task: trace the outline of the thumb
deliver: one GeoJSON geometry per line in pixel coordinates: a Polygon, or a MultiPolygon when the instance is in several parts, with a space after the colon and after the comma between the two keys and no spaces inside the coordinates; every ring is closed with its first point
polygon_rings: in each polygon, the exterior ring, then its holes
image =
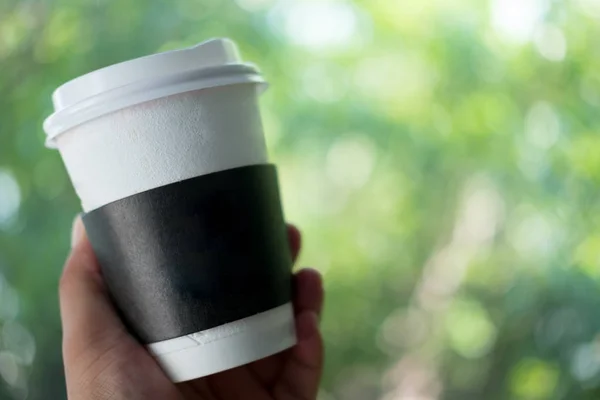
{"type": "MultiPolygon", "coordinates": [[[[100,268],[87,237],[81,218],[77,217],[73,224],[72,241],[72,249],[64,268],[59,287],[60,306],[63,331],[63,354],[67,365],[86,353],[103,352],[116,341],[128,335],[111,302],[102,279],[100,268]]],[[[94,353],[88,356],[94,358],[94,353]]]]}
{"type": "Polygon", "coordinates": [[[176,399],[179,395],[150,355],[127,331],[117,314],[109,297],[101,276],[100,268],[88,239],[81,218],[76,218],[73,228],[72,251],[66,263],[60,283],[60,303],[63,332],[63,352],[68,398],[73,400],[82,399],[176,399]]]}

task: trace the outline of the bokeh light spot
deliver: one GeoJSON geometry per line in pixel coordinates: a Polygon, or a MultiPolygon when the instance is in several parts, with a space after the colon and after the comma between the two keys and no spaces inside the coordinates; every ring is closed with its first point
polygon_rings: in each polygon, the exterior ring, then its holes
{"type": "Polygon", "coordinates": [[[0,354],[0,375],[9,386],[14,386],[18,383],[19,379],[20,369],[15,356],[9,352],[3,350],[0,354]]]}
{"type": "Polygon", "coordinates": [[[351,135],[337,140],[332,146],[327,154],[326,169],[327,175],[334,183],[343,188],[352,189],[356,189],[361,187],[369,180],[375,163],[376,157],[375,147],[365,136],[351,135]]]}
{"type": "Polygon", "coordinates": [[[429,98],[438,80],[436,68],[418,54],[405,54],[395,51],[390,54],[366,58],[359,64],[354,77],[354,82],[360,92],[365,96],[383,101],[384,104],[393,109],[396,117],[401,113],[411,113],[421,111],[425,105],[430,108],[429,98]]]}
{"type": "Polygon", "coordinates": [[[541,260],[549,258],[555,252],[563,238],[561,233],[561,229],[554,220],[540,212],[531,209],[528,211],[521,210],[515,214],[514,219],[516,222],[513,232],[509,235],[513,247],[523,256],[532,260],[541,260]]]}
{"type": "Polygon", "coordinates": [[[577,347],[573,354],[571,361],[571,373],[578,381],[587,381],[595,377],[600,371],[600,349],[597,343],[590,343],[586,344],[583,344],[577,347]]]}
{"type": "Polygon", "coordinates": [[[346,2],[338,1],[334,2],[310,1],[303,2],[299,1],[285,1],[278,4],[270,16],[274,25],[284,24],[280,27],[291,42],[313,50],[342,48],[349,47],[357,33],[358,27],[358,17],[356,11],[352,5],[346,2]]]}
{"type": "Polygon", "coordinates": [[[530,108],[527,114],[525,122],[525,135],[529,143],[538,148],[544,150],[548,149],[556,143],[560,134],[560,123],[558,115],[553,106],[547,102],[543,101],[539,101],[530,108]]]}
{"type": "Polygon", "coordinates": [[[583,240],[576,248],[573,259],[574,263],[583,271],[591,277],[596,277],[600,276],[600,235],[590,235],[583,240]]]}
{"type": "Polygon", "coordinates": [[[537,30],[534,36],[534,43],[539,54],[550,61],[558,62],[564,60],[567,50],[567,41],[562,31],[557,27],[549,25],[544,25],[537,30]]]}
{"type": "Polygon", "coordinates": [[[420,345],[427,339],[430,329],[430,325],[426,314],[420,310],[415,308],[410,308],[407,310],[398,310],[385,319],[380,332],[383,350],[391,356],[396,355],[399,350],[420,345]]]}
{"type": "Polygon", "coordinates": [[[452,348],[459,354],[466,358],[478,358],[488,353],[494,344],[496,337],[496,329],[485,309],[477,302],[465,299],[456,299],[451,306],[446,316],[446,328],[452,348]]]}
{"type": "Polygon", "coordinates": [[[332,103],[340,100],[345,94],[347,90],[347,83],[344,78],[344,70],[333,65],[319,64],[315,64],[307,67],[303,72],[301,79],[302,85],[301,89],[313,99],[323,103],[332,103]]]}
{"type": "Polygon", "coordinates": [[[518,398],[529,399],[548,399],[554,392],[558,382],[559,374],[559,370],[554,364],[548,363],[538,359],[526,358],[519,362],[513,371],[510,378],[511,386],[511,390],[518,398]]]}
{"type": "Polygon", "coordinates": [[[23,9],[12,13],[8,13],[0,16],[0,60],[9,56],[19,48],[25,40],[33,27],[30,10],[26,10],[24,6],[23,9]]]}
{"type": "Polygon", "coordinates": [[[33,361],[36,349],[34,339],[30,332],[16,321],[6,321],[1,332],[1,337],[4,348],[12,353],[21,365],[30,365],[33,361]]]}
{"type": "Polygon", "coordinates": [[[543,17],[547,7],[546,0],[492,0],[491,5],[491,15],[492,25],[498,34],[504,39],[511,42],[520,43],[525,43],[531,39],[537,25],[543,17]]]}
{"type": "Polygon", "coordinates": [[[9,227],[15,220],[20,207],[21,197],[21,193],[16,180],[11,172],[5,169],[0,169],[0,229],[9,227]]]}

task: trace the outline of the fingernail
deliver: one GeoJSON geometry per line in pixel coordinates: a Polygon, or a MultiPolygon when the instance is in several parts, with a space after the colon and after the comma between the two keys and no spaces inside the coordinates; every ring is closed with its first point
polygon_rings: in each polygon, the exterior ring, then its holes
{"type": "Polygon", "coordinates": [[[85,236],[85,229],[80,215],[78,214],[75,218],[73,222],[72,228],[71,243],[71,247],[74,248],[85,236]]]}

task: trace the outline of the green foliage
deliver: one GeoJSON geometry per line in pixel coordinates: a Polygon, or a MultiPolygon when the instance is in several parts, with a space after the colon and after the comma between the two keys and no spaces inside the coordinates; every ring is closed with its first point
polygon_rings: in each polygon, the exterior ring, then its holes
{"type": "Polygon", "coordinates": [[[80,209],[58,154],[43,147],[42,121],[51,111],[50,94],[59,84],[88,71],[137,56],[188,45],[219,35],[236,39],[245,57],[259,64],[272,86],[262,99],[264,125],[273,162],[278,163],[287,218],[300,226],[305,238],[301,264],[318,267],[325,274],[327,299],[322,325],[328,349],[322,399],[594,399],[600,397],[600,195],[600,123],[596,115],[600,102],[599,6],[594,0],[568,2],[498,0],[370,1],[269,0],[79,1],[0,1],[0,344],[0,398],[58,399],[64,397],[56,287],[68,245],[70,221],[80,209]]]}

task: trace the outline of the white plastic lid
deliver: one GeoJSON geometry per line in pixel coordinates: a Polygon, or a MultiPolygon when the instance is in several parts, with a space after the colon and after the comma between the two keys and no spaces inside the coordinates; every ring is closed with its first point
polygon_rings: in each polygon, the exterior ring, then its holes
{"type": "Polygon", "coordinates": [[[225,85],[244,83],[260,83],[264,88],[265,82],[257,68],[252,64],[242,62],[236,44],[228,39],[213,39],[188,48],[155,54],[127,61],[100,69],[71,80],[55,90],[52,97],[55,112],[44,121],[44,129],[47,135],[46,146],[55,147],[54,139],[62,133],[75,126],[108,113],[143,102],[183,92],[225,85]]]}

